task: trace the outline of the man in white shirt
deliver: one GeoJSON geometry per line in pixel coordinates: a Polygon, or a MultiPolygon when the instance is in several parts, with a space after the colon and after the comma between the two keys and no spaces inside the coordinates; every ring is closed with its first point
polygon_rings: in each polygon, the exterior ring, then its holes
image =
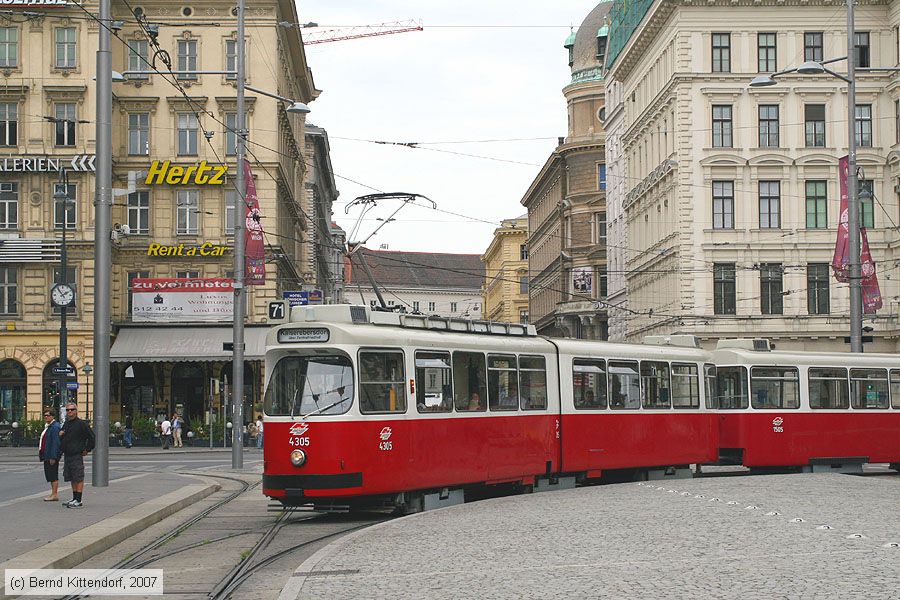
{"type": "Polygon", "coordinates": [[[258,415],[255,425],[257,430],[256,445],[258,449],[262,449],[263,445],[263,425],[262,416],[258,415]]]}
{"type": "Polygon", "coordinates": [[[172,426],[170,422],[167,417],[160,425],[161,441],[163,449],[169,449],[170,444],[170,440],[172,432],[172,426]]]}

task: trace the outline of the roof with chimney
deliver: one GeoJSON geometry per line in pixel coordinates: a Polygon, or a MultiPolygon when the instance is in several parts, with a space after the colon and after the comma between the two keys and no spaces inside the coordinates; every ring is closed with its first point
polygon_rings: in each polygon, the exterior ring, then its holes
{"type": "MultiPolygon", "coordinates": [[[[365,258],[378,284],[392,287],[433,289],[437,288],[450,289],[465,289],[480,290],[484,279],[484,266],[478,254],[460,254],[372,250],[363,248],[358,251],[365,253],[365,258]]],[[[348,284],[360,284],[369,287],[369,281],[359,259],[358,253],[353,253],[351,257],[351,264],[345,270],[348,284]]]]}

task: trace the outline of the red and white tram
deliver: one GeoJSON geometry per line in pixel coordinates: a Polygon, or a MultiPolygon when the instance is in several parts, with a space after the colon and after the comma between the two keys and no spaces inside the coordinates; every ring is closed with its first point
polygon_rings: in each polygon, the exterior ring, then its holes
{"type": "Polygon", "coordinates": [[[628,345],[545,339],[535,335],[533,327],[370,311],[367,307],[339,305],[293,308],[290,323],[273,328],[267,339],[263,489],[266,495],[288,505],[313,504],[320,507],[348,507],[384,501],[413,509],[435,503],[462,501],[463,490],[503,483],[540,488],[600,476],[607,470],[663,470],[716,460],[718,450],[715,414],[706,408],[707,352],[678,345],[628,345]]]}
{"type": "Polygon", "coordinates": [[[865,463],[889,463],[900,471],[900,359],[897,355],[770,351],[767,340],[721,340],[710,359],[716,365],[718,402],[711,406],[719,413],[721,455],[723,460],[750,467],[798,467],[809,470],[853,470],[865,463]]]}

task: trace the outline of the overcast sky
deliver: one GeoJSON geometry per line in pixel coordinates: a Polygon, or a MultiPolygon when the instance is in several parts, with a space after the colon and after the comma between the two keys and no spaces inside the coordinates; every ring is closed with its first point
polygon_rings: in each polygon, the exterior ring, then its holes
{"type": "MultiPolygon", "coordinates": [[[[577,27],[598,0],[379,0],[298,0],[299,21],[328,26],[353,26],[411,19],[421,20],[424,31],[306,46],[307,59],[321,97],[311,104],[310,122],[327,130],[340,197],[334,207],[335,219],[349,234],[360,212],[358,207],[345,214],[345,205],[356,197],[377,191],[421,193],[436,202],[439,210],[465,215],[459,216],[410,205],[366,244],[375,250],[385,243],[392,250],[481,253],[486,249],[500,220],[526,213],[520,199],[555,145],[557,136],[566,136],[566,106],[561,90],[568,82],[570,74],[563,45],[571,26],[577,27]],[[346,138],[395,142],[420,142],[425,149],[376,144],[346,138]],[[516,141],[476,142],[512,138],[545,138],[516,141]],[[476,158],[450,152],[500,159],[476,158]]],[[[386,200],[368,213],[353,241],[365,239],[400,203],[386,200]]]]}

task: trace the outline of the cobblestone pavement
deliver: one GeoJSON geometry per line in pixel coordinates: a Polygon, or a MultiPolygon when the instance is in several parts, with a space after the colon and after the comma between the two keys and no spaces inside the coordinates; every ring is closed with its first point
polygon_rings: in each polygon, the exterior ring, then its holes
{"type": "Polygon", "coordinates": [[[831,474],[808,474],[709,478],[623,484],[496,499],[424,513],[369,528],[324,548],[301,565],[282,593],[281,599],[358,598],[632,598],[898,598],[900,586],[900,476],[865,477],[831,474]]]}

